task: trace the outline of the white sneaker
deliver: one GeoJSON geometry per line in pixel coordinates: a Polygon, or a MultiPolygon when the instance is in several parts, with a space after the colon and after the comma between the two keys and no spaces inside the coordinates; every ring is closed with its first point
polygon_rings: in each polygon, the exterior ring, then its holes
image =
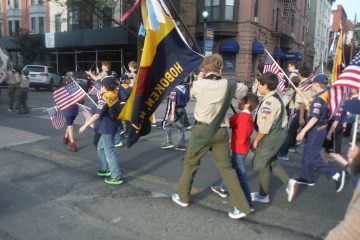
{"type": "Polygon", "coordinates": [[[184,207],[188,207],[189,205],[189,203],[181,202],[179,195],[175,193],[175,194],[172,195],[172,201],[179,205],[179,206],[184,207]]]}
{"type": "Polygon", "coordinates": [[[271,202],[270,201],[269,195],[263,196],[260,195],[259,192],[253,192],[251,193],[252,201],[254,202],[267,203],[271,202]]]}
{"type": "Polygon", "coordinates": [[[246,216],[246,214],[242,212],[235,207],[230,211],[229,210],[228,216],[233,219],[238,219],[242,218],[246,216]]]}
{"type": "Polygon", "coordinates": [[[288,185],[286,189],[286,191],[288,195],[288,202],[292,202],[294,198],[297,191],[298,187],[297,181],[294,179],[289,179],[288,185]]]}
{"type": "Polygon", "coordinates": [[[295,153],[296,151],[296,149],[294,148],[290,148],[287,150],[291,153],[295,153]]]}

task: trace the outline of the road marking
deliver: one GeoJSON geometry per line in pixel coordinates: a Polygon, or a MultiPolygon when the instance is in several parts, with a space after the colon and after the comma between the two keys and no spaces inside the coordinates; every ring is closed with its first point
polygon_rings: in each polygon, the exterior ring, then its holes
{"type": "Polygon", "coordinates": [[[0,148],[14,146],[23,144],[30,143],[50,138],[47,136],[36,134],[28,131],[2,126],[0,126],[0,136],[1,134],[0,143],[0,148]]]}

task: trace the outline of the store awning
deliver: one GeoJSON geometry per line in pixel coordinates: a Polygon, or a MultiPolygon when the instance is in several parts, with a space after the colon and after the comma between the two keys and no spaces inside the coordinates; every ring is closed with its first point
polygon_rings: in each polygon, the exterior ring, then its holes
{"type": "Polygon", "coordinates": [[[302,53],[298,52],[289,52],[285,54],[284,59],[285,60],[290,60],[301,61],[302,59],[302,53]]]}
{"type": "Polygon", "coordinates": [[[252,44],[252,53],[255,54],[263,54],[264,52],[264,48],[262,44],[258,41],[255,39],[252,44]]]}
{"type": "Polygon", "coordinates": [[[276,46],[273,52],[273,56],[274,58],[278,58],[283,59],[285,54],[284,53],[282,49],[277,47],[276,46]]]}
{"type": "Polygon", "coordinates": [[[219,50],[220,53],[238,53],[240,50],[240,46],[236,39],[228,39],[226,40],[225,40],[220,43],[219,50]]]}

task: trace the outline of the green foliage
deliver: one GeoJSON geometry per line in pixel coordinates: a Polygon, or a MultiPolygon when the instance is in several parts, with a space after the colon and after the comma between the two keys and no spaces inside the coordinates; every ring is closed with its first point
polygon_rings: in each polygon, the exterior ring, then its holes
{"type": "Polygon", "coordinates": [[[28,31],[20,30],[20,32],[14,36],[11,40],[17,47],[19,50],[24,59],[24,63],[27,64],[31,64],[35,62],[37,60],[44,54],[45,54],[46,50],[44,47],[43,39],[41,35],[31,35],[28,31]]]}

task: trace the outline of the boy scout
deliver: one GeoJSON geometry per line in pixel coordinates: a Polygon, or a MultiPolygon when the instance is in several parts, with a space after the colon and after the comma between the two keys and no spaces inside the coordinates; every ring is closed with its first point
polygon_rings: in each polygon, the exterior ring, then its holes
{"type": "Polygon", "coordinates": [[[293,199],[296,183],[295,179],[290,179],[281,166],[275,162],[276,156],[279,150],[285,141],[287,136],[287,116],[284,104],[276,92],[276,89],[278,81],[277,75],[270,72],[268,72],[258,77],[259,85],[258,89],[260,94],[265,95],[259,107],[255,120],[257,134],[252,144],[252,147],[255,152],[254,159],[254,169],[259,171],[259,180],[260,188],[259,192],[252,193],[252,200],[257,202],[266,203],[270,202],[269,193],[269,188],[270,174],[271,172],[283,182],[287,186],[286,189],[288,196],[288,200],[290,203],[293,199]]]}
{"type": "Polygon", "coordinates": [[[323,74],[319,74],[314,79],[312,87],[316,93],[311,102],[306,125],[298,135],[296,140],[301,141],[305,138],[304,148],[302,161],[301,174],[300,178],[296,179],[297,183],[308,186],[313,186],[315,185],[313,173],[313,168],[315,167],[325,174],[327,178],[331,178],[335,181],[336,187],[336,192],[339,192],[343,189],[345,180],[345,172],[343,171],[337,172],[324,161],[320,153],[324,140],[327,134],[327,127],[328,113],[327,104],[328,94],[326,90],[328,81],[327,76],[323,74]]]}
{"type": "Polygon", "coordinates": [[[28,70],[24,70],[20,78],[20,82],[19,87],[17,94],[17,107],[15,107],[19,110],[19,114],[26,114],[30,113],[30,109],[27,104],[27,100],[28,92],[30,81],[28,77],[29,72],[28,70]]]}

